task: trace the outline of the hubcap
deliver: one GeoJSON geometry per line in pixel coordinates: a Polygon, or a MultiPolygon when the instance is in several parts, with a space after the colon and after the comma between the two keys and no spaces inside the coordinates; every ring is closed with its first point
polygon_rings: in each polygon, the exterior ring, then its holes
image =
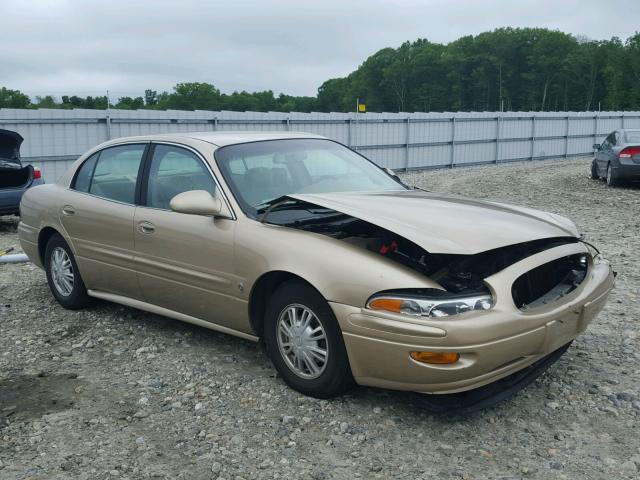
{"type": "Polygon", "coordinates": [[[60,247],[56,247],[52,252],[50,264],[52,281],[58,293],[64,296],[69,296],[73,290],[74,282],[74,273],[71,261],[66,251],[60,247]]]}
{"type": "Polygon", "coordinates": [[[280,314],[277,323],[277,339],[280,353],[290,369],[298,376],[305,379],[313,379],[318,377],[322,374],[326,367],[329,352],[325,330],[315,314],[309,308],[299,304],[293,304],[284,308],[280,314]]]}

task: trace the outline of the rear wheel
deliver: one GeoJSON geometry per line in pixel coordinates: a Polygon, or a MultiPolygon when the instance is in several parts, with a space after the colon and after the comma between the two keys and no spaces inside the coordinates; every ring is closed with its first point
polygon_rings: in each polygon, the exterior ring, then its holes
{"type": "Polygon", "coordinates": [[[618,184],[618,180],[615,176],[611,167],[610,162],[607,166],[606,177],[606,184],[609,186],[615,186],[618,184]]]}
{"type": "Polygon", "coordinates": [[[87,293],[86,288],[78,270],[73,253],[63,237],[58,234],[53,234],[46,245],[44,262],[47,280],[50,289],[53,295],[62,306],[68,309],[79,309],[91,304],[91,299],[87,293]]]}
{"type": "Polygon", "coordinates": [[[290,281],[282,285],[274,294],[267,308],[264,329],[264,339],[267,352],[277,370],[288,385],[294,389],[306,395],[318,398],[328,398],[336,396],[346,391],[354,384],[341,331],[332,310],[324,298],[309,285],[298,281],[290,281]]]}
{"type": "Polygon", "coordinates": [[[595,180],[599,179],[598,171],[597,170],[597,166],[595,160],[594,160],[591,165],[591,179],[595,180]]]}

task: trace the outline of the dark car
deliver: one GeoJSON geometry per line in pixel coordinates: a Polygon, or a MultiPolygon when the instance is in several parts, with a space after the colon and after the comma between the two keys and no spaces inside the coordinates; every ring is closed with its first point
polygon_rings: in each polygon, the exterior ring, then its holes
{"type": "Polygon", "coordinates": [[[23,137],[16,132],[0,129],[0,215],[15,215],[19,214],[19,206],[23,193],[30,187],[44,183],[41,172],[39,169],[30,165],[23,166],[20,157],[20,147],[23,141],[23,137]]]}
{"type": "Polygon", "coordinates": [[[620,129],[613,132],[605,138],[602,144],[594,144],[593,147],[596,151],[591,168],[591,175],[592,179],[604,178],[608,186],[614,186],[623,181],[640,181],[640,129],[620,129]]]}

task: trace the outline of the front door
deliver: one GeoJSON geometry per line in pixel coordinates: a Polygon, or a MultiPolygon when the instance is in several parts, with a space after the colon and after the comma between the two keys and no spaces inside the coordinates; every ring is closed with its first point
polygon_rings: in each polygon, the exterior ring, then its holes
{"type": "Polygon", "coordinates": [[[614,155],[613,149],[613,145],[615,142],[615,132],[607,136],[596,153],[596,159],[598,167],[599,174],[602,178],[606,175],[607,167],[611,159],[612,155],[614,155]]]}
{"type": "Polygon", "coordinates": [[[179,213],[170,210],[169,202],[177,194],[192,190],[206,190],[215,196],[218,186],[205,162],[193,151],[174,145],[156,144],[153,148],[143,191],[142,205],[135,211],[134,230],[136,256],[135,260],[142,292],[146,302],[223,326],[249,333],[246,302],[238,298],[238,279],[234,274],[234,238],[235,220],[179,213]]]}
{"type": "Polygon", "coordinates": [[[147,144],[128,144],[106,148],[88,158],[79,169],[70,189],[65,191],[59,216],[64,227],[70,238],[81,274],[88,289],[111,293],[139,299],[140,292],[133,263],[134,248],[133,225],[135,210],[136,184],[147,144]]]}

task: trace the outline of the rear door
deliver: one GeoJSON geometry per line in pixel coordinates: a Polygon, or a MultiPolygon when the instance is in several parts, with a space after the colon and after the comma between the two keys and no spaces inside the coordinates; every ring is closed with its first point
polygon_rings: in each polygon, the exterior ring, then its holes
{"type": "Polygon", "coordinates": [[[154,144],[143,181],[141,204],[136,211],[134,222],[136,261],[141,289],[146,302],[236,330],[249,331],[247,324],[246,303],[238,298],[238,279],[234,274],[234,242],[235,220],[172,212],[168,203],[177,194],[192,190],[205,190],[214,195],[219,194],[219,187],[205,161],[193,150],[178,145],[154,144]]]}
{"type": "Polygon", "coordinates": [[[133,266],[134,245],[133,232],[133,221],[136,208],[137,180],[143,164],[143,160],[148,144],[125,144],[106,148],[88,158],[78,170],[70,188],[64,194],[59,214],[62,224],[70,237],[74,248],[77,261],[87,288],[138,299],[141,297],[136,273],[133,266]]]}

